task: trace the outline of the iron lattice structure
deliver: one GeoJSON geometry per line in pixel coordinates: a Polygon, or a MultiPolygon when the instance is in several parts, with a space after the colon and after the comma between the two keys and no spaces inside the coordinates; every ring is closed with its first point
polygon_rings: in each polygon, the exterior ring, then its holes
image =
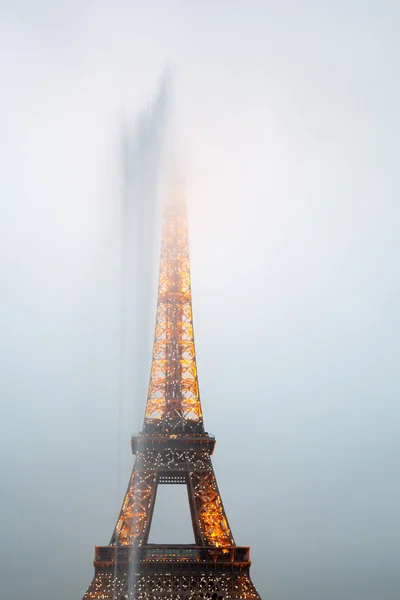
{"type": "Polygon", "coordinates": [[[167,203],[165,224],[162,241],[155,336],[152,365],[146,413],[146,423],[174,421],[184,426],[187,421],[201,422],[202,418],[196,364],[193,328],[189,255],[187,224],[183,199],[178,196],[170,196],[167,203]]]}
{"type": "Polygon", "coordinates": [[[165,204],[159,278],[155,335],[149,388],[143,430],[131,439],[132,452],[136,457],[132,473],[116,526],[109,545],[95,548],[95,576],[83,600],[200,599],[206,600],[239,599],[260,599],[249,575],[250,563],[249,548],[236,546],[224,509],[211,461],[216,440],[204,430],[198,383],[193,326],[188,237],[185,197],[178,191],[171,192],[165,204]],[[195,543],[191,545],[155,545],[148,542],[157,489],[159,484],[183,484],[187,486],[195,543]]]}

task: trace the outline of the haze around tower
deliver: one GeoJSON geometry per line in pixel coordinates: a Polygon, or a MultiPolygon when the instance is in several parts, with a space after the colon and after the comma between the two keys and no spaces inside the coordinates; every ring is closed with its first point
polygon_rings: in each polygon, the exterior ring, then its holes
{"type": "MultiPolygon", "coordinates": [[[[317,3],[277,2],[140,2],[18,0],[0,6],[1,94],[0,202],[1,360],[1,456],[2,594],[10,600],[79,599],[92,573],[93,543],[108,543],[132,464],[128,440],[139,428],[144,402],[130,406],[121,396],[121,262],[122,232],[121,123],[125,114],[128,132],[137,119],[155,124],[154,102],[165,63],[173,70],[176,130],[183,141],[189,218],[194,320],[202,407],[208,429],[218,437],[213,463],[237,543],[252,545],[252,573],[262,596],[283,600],[399,600],[398,456],[399,287],[398,283],[399,229],[398,174],[399,104],[399,8],[389,1],[317,3]]],[[[150,128],[144,137],[156,149],[158,133],[150,128]]],[[[141,294],[148,283],[141,278],[141,294]]]]}

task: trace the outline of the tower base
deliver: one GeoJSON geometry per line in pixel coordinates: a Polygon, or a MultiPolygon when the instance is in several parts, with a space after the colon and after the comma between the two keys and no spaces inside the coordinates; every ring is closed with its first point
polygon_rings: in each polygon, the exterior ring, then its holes
{"type": "Polygon", "coordinates": [[[207,600],[244,599],[259,600],[260,598],[250,578],[249,572],[250,566],[249,549],[244,547],[210,548],[191,546],[148,546],[140,548],[107,546],[96,548],[95,564],[95,576],[83,600],[151,600],[155,599],[182,600],[196,599],[207,600]]]}

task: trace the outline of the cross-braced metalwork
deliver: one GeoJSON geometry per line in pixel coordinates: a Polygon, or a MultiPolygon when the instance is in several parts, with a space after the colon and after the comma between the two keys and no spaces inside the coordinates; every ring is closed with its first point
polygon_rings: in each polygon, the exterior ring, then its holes
{"type": "Polygon", "coordinates": [[[159,278],[156,324],[149,389],[143,430],[131,439],[132,451],[136,458],[131,477],[118,520],[109,545],[95,548],[95,576],[83,600],[201,599],[205,600],[242,599],[260,599],[249,575],[250,563],[249,548],[236,546],[221,499],[211,461],[216,440],[204,430],[198,383],[193,328],[188,238],[185,201],[179,190],[173,190],[168,197],[165,207],[159,278]],[[149,545],[148,540],[157,489],[159,484],[182,484],[187,486],[195,544],[179,546],[149,545]]]}
{"type": "Polygon", "coordinates": [[[202,420],[197,374],[193,328],[188,237],[184,198],[176,192],[169,195],[165,213],[160,265],[156,325],[150,383],[146,412],[146,421],[150,422],[155,420],[166,419],[174,421],[191,420],[198,422],[202,420]]]}

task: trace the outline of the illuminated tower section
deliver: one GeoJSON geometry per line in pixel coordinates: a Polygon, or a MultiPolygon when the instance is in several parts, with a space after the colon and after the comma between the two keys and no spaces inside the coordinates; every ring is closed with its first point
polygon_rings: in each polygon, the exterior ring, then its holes
{"type": "Polygon", "coordinates": [[[194,431],[203,432],[202,418],[196,364],[193,328],[188,238],[186,214],[184,199],[179,193],[170,193],[166,206],[160,264],[156,326],[151,374],[146,412],[144,432],[169,431],[189,432],[191,427],[194,431]]]}
{"type": "Polygon", "coordinates": [[[132,451],[136,458],[126,494],[109,546],[95,547],[95,576],[83,599],[106,600],[167,598],[171,600],[185,598],[218,600],[225,598],[259,598],[249,575],[250,565],[249,548],[236,546],[224,509],[211,462],[216,440],[205,431],[199,393],[193,326],[188,236],[185,199],[180,189],[171,189],[165,203],[163,223],[155,334],[149,388],[144,421],[142,431],[131,438],[132,451]],[[195,543],[188,545],[160,545],[148,543],[157,489],[160,484],[184,484],[187,489],[195,543]]]}

